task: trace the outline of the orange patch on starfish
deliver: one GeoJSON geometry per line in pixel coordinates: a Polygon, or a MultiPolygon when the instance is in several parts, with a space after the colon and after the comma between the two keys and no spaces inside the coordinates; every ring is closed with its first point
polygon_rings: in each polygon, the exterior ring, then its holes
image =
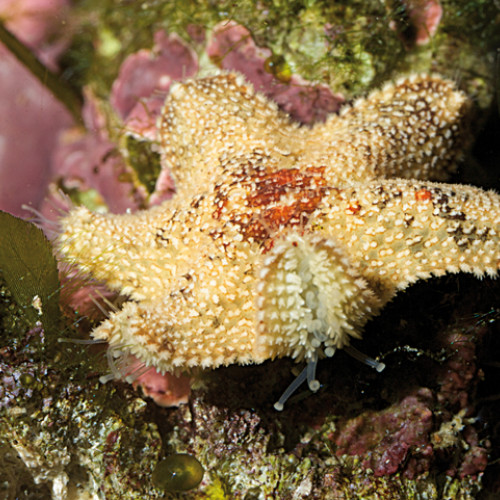
{"type": "Polygon", "coordinates": [[[415,194],[415,199],[418,201],[427,201],[432,199],[432,194],[429,190],[425,189],[419,189],[415,194]]]}
{"type": "Polygon", "coordinates": [[[229,182],[218,188],[215,200],[217,208],[212,215],[216,220],[221,219],[223,212],[227,221],[238,226],[245,238],[264,243],[277,231],[296,226],[305,226],[309,215],[317,209],[325,193],[326,180],[323,174],[326,167],[308,167],[302,170],[298,168],[271,170],[261,166],[256,168],[246,168],[243,172],[232,175],[229,182]],[[234,189],[245,194],[233,197],[234,189]]]}

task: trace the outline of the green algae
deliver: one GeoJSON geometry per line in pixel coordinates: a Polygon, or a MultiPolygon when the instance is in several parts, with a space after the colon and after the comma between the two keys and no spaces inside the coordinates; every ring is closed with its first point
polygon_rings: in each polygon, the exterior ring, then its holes
{"type": "MultiPolygon", "coordinates": [[[[68,483],[68,487],[81,492],[93,490],[96,484],[101,493],[108,499],[129,498],[158,498],[157,491],[151,483],[151,475],[159,453],[160,441],[155,425],[145,419],[145,405],[143,401],[134,397],[131,392],[122,392],[110,387],[103,387],[96,381],[83,386],[59,379],[55,372],[50,372],[45,376],[51,387],[43,403],[38,408],[24,404],[0,413],[0,440],[11,443],[37,482],[51,487],[53,491],[56,484],[68,483]],[[98,393],[105,393],[105,403],[98,393]]],[[[13,489],[18,487],[13,476],[9,483],[13,489]]]]}
{"type": "Polygon", "coordinates": [[[197,26],[206,32],[206,41],[215,25],[227,21],[234,21],[246,27],[258,45],[269,48],[276,57],[284,59],[291,71],[311,80],[325,83],[348,96],[356,95],[391,78],[396,74],[411,71],[437,71],[452,77],[458,74],[463,81],[480,79],[474,84],[487,87],[478,91],[484,103],[491,94],[491,55],[499,42],[499,7],[489,0],[447,0],[441,1],[444,13],[437,33],[426,46],[406,46],[393,26],[397,24],[399,30],[411,29],[406,11],[400,2],[372,0],[341,0],[337,2],[301,0],[290,2],[275,0],[241,0],[236,3],[230,0],[187,2],[183,0],[147,0],[132,2],[116,0],[80,0],[74,9],[74,22],[78,25],[70,47],[63,58],[64,74],[77,85],[91,84],[97,95],[106,99],[121,64],[128,55],[153,45],[153,33],[161,29],[178,34],[203,57],[204,43],[190,37],[190,28],[197,26]],[[478,61],[478,52],[488,55],[478,61]]]}
{"type": "Polygon", "coordinates": [[[46,331],[54,332],[60,323],[59,296],[59,282],[57,264],[52,251],[52,246],[40,229],[33,224],[4,212],[0,212],[0,271],[6,284],[15,300],[32,326],[36,325],[40,321],[46,331]]]}
{"type": "MultiPolygon", "coordinates": [[[[38,461],[38,467],[25,468],[46,487],[68,478],[68,488],[76,491],[99,492],[108,499],[162,498],[191,500],[206,499],[315,498],[335,499],[372,498],[431,500],[449,497],[473,500],[481,488],[481,477],[448,477],[438,468],[410,479],[403,472],[377,478],[364,462],[367,457],[340,454],[332,437],[341,427],[346,417],[366,412],[372,401],[366,393],[357,407],[353,405],[356,395],[344,396],[341,389],[353,378],[341,356],[335,360],[337,386],[322,389],[318,395],[293,405],[282,415],[272,409],[277,383],[287,376],[291,364],[287,361],[260,366],[227,368],[211,372],[208,386],[193,393],[191,404],[175,409],[161,409],[136,397],[130,387],[119,383],[103,385],[97,381],[98,374],[87,369],[86,378],[71,377],[66,364],[58,363],[43,372],[29,372],[22,356],[25,348],[18,346],[11,369],[20,373],[19,380],[24,388],[12,401],[8,411],[0,412],[0,440],[13,444],[27,463],[38,461]],[[154,472],[164,455],[190,454],[198,459],[206,471],[203,481],[197,489],[180,493],[164,491],[155,485],[154,472]],[[33,388],[33,377],[44,383],[33,388]],[[332,398],[337,399],[341,405],[331,405],[332,398]]],[[[472,319],[483,327],[497,324],[481,316],[472,319]]],[[[362,373],[356,377],[360,383],[364,377],[362,373]]],[[[352,369],[359,372],[359,365],[352,369]]]]}
{"type": "Polygon", "coordinates": [[[159,154],[152,150],[150,142],[138,140],[132,136],[126,135],[125,144],[128,162],[137,176],[139,183],[143,185],[150,195],[155,189],[157,179],[161,171],[160,158],[159,154]]]}
{"type": "Polygon", "coordinates": [[[28,319],[24,314],[23,306],[22,308],[13,297],[9,288],[0,274],[0,332],[9,332],[9,333],[13,339],[24,334],[30,327],[30,323],[28,319]]]}
{"type": "Polygon", "coordinates": [[[194,44],[187,31],[190,26],[200,26],[209,32],[217,23],[232,20],[248,28],[258,44],[271,49],[274,54],[285,58],[293,71],[313,80],[335,83],[338,91],[345,88],[355,89],[366,80],[365,72],[368,60],[371,67],[370,73],[384,79],[395,64],[404,54],[394,32],[388,27],[389,17],[382,3],[374,0],[370,1],[316,2],[305,1],[283,2],[272,0],[257,3],[252,0],[244,0],[237,3],[227,0],[215,3],[208,0],[194,2],[157,0],[137,2],[83,0],[78,4],[77,15],[80,25],[62,63],[72,75],[72,79],[80,84],[91,82],[99,95],[105,95],[116,76],[121,63],[126,56],[142,48],[152,46],[152,33],[159,29],[177,33],[188,42],[194,44]],[[332,31],[328,32],[327,26],[332,26],[332,31]],[[111,39],[113,50],[109,49],[111,39]]]}
{"type": "Polygon", "coordinates": [[[5,442],[0,439],[0,498],[5,499],[38,500],[41,498],[50,498],[50,489],[45,485],[36,485],[32,476],[29,470],[18,455],[15,449],[5,442]]]}

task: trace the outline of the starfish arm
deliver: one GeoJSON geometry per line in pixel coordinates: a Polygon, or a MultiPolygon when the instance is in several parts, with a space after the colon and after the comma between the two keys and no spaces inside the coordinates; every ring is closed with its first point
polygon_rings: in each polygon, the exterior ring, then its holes
{"type": "Polygon", "coordinates": [[[172,234],[167,250],[164,249],[164,232],[170,229],[176,210],[166,206],[132,214],[101,214],[92,212],[84,207],[75,207],[61,222],[62,231],[58,239],[58,247],[65,260],[78,266],[81,270],[92,275],[96,280],[105,282],[110,288],[138,300],[159,296],[170,286],[176,273],[175,258],[178,252],[177,247],[181,245],[172,234]]]}
{"type": "Polygon", "coordinates": [[[259,297],[257,301],[259,325],[256,350],[262,357],[290,356],[298,360],[314,362],[320,357],[333,355],[336,349],[348,346],[350,337],[360,338],[362,326],[380,309],[381,302],[369,285],[356,270],[343,250],[334,239],[327,239],[308,233],[301,235],[296,232],[291,232],[277,240],[269,253],[264,256],[257,286],[259,297]]]}
{"type": "Polygon", "coordinates": [[[107,340],[115,351],[132,354],[161,371],[176,371],[197,366],[205,368],[236,363],[260,362],[264,360],[253,353],[256,331],[254,274],[260,254],[258,245],[243,241],[236,231],[218,232],[218,225],[212,216],[215,208],[213,197],[208,196],[186,209],[168,210],[167,206],[130,216],[91,213],[86,208],[76,208],[61,222],[64,230],[60,238],[60,247],[66,258],[108,285],[133,299],[92,332],[96,339],[107,340]]]}
{"type": "Polygon", "coordinates": [[[184,189],[192,189],[193,185],[204,186],[211,185],[223,171],[225,166],[232,158],[242,156],[250,152],[267,150],[272,151],[274,155],[287,157],[290,153],[290,138],[296,135],[300,137],[303,133],[285,115],[278,111],[277,106],[258,93],[239,75],[232,73],[225,73],[212,77],[191,80],[173,85],[166,100],[159,125],[159,139],[161,148],[163,168],[169,168],[175,177],[177,189],[182,193],[184,189]]]}
{"type": "Polygon", "coordinates": [[[348,251],[351,259],[361,274],[379,293],[383,300],[388,300],[399,290],[418,280],[449,273],[470,272],[479,277],[486,275],[497,276],[500,264],[500,196],[492,191],[487,192],[474,187],[397,179],[382,181],[374,181],[344,189],[331,191],[325,200],[327,208],[323,216],[316,218],[311,227],[321,232],[335,237],[348,251]]]}
{"type": "Polygon", "coordinates": [[[440,180],[445,180],[456,165],[469,141],[466,116],[471,106],[465,95],[456,89],[453,83],[436,76],[414,75],[387,85],[343,110],[339,116],[334,115],[324,124],[318,125],[311,130],[308,148],[311,152],[308,159],[314,165],[328,165],[329,185],[340,186],[356,181],[365,182],[374,178],[395,177],[440,180]]]}
{"type": "Polygon", "coordinates": [[[246,301],[243,293],[228,305],[226,297],[221,300],[214,298],[213,290],[211,297],[203,297],[203,292],[191,295],[189,291],[183,290],[169,293],[163,299],[156,301],[126,302],[121,310],[114,313],[91,333],[94,338],[107,341],[115,351],[126,354],[132,354],[148,366],[153,366],[160,372],[178,373],[192,368],[213,368],[234,363],[244,364],[257,361],[252,355],[255,339],[255,326],[253,302],[246,301]],[[251,306],[245,306],[246,302],[251,306]]]}

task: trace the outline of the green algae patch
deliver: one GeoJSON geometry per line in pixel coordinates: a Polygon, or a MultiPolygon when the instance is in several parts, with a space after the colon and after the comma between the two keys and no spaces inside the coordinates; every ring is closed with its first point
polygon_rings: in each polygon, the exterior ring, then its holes
{"type": "Polygon", "coordinates": [[[52,252],[52,246],[41,230],[33,224],[4,212],[0,212],[0,272],[14,300],[23,310],[30,325],[34,327],[39,320],[46,331],[54,331],[60,322],[59,293],[60,287],[56,260],[52,252]]]}
{"type": "Polygon", "coordinates": [[[125,145],[128,155],[128,161],[133,170],[136,174],[141,185],[144,186],[149,194],[153,193],[156,183],[156,181],[161,171],[160,158],[159,154],[153,151],[151,145],[148,141],[141,141],[131,136],[126,136],[126,145],[125,145]]]}
{"type": "Polygon", "coordinates": [[[29,323],[23,312],[23,310],[14,299],[9,288],[5,283],[5,281],[0,272],[0,332],[9,332],[10,339],[21,337],[29,328],[29,323]]]}

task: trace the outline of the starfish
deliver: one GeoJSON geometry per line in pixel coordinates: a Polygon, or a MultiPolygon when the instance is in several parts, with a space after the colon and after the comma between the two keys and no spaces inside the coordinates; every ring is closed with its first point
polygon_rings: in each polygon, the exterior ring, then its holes
{"type": "Polygon", "coordinates": [[[288,356],[307,365],[274,407],[280,410],[291,393],[306,379],[311,390],[319,390],[315,374],[317,360],[342,348],[380,371],[385,366],[349,346],[350,338],[360,338],[364,326],[395,294],[417,280],[461,271],[496,277],[500,264],[499,228],[500,196],[474,187],[441,183],[456,166],[469,136],[466,125],[469,101],[449,80],[425,75],[407,77],[373,92],[323,123],[310,128],[297,125],[236,74],[226,73],[175,84],[166,100],[160,121],[158,139],[163,167],[169,169],[176,180],[176,197],[160,205],[134,214],[96,214],[83,207],[74,208],[63,220],[58,246],[67,259],[128,298],[121,310],[114,312],[92,332],[93,338],[105,340],[114,348],[131,354],[163,373],[250,363],[288,356]]]}

